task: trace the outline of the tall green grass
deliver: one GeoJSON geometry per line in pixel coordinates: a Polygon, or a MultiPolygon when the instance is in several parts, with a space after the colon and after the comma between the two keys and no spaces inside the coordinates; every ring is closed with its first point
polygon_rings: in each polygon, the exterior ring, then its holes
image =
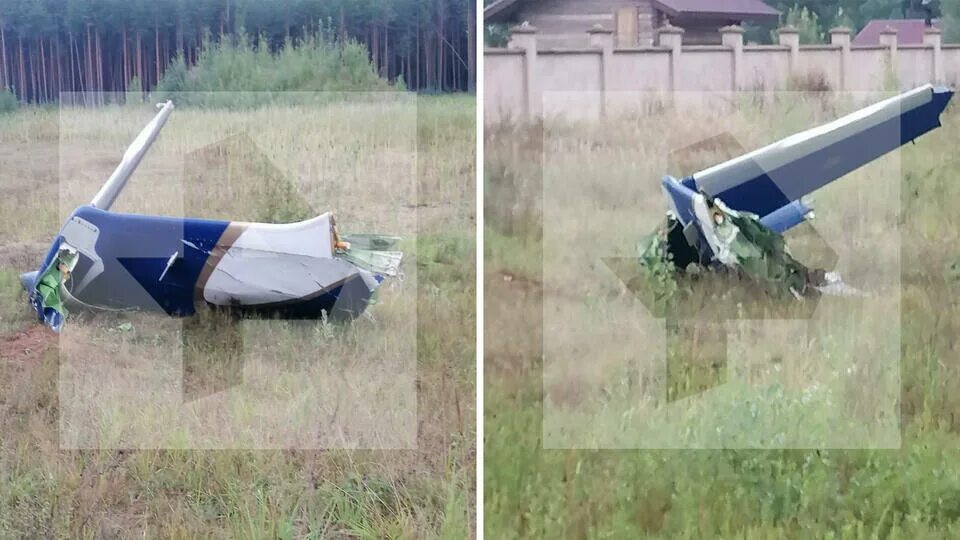
{"type": "MultiPolygon", "coordinates": [[[[416,295],[385,287],[367,318],[353,325],[322,324],[300,331],[293,325],[268,343],[270,352],[300,358],[304,339],[317,347],[348,348],[373,341],[361,339],[364,327],[379,337],[397,334],[401,325],[392,323],[415,301],[417,314],[417,448],[402,450],[64,450],[60,419],[70,403],[60,397],[61,353],[75,350],[120,363],[149,360],[149,350],[166,356],[168,348],[129,314],[73,317],[67,330],[83,337],[45,352],[0,359],[0,537],[337,538],[465,538],[474,532],[475,376],[474,103],[470,96],[416,96],[416,130],[397,129],[398,119],[347,103],[342,108],[266,107],[251,114],[219,109],[180,111],[151,155],[163,161],[164,147],[201,126],[222,125],[228,135],[252,121],[265,153],[278,154],[277,163],[295,162],[306,173],[271,177],[248,147],[225,142],[195,156],[208,174],[229,174],[232,189],[194,176],[191,206],[179,210],[172,197],[136,191],[165,183],[146,162],[123,195],[130,211],[161,213],[178,212],[230,219],[294,220],[305,216],[304,199],[314,211],[337,210],[338,199],[322,189],[336,189],[344,203],[337,213],[343,224],[374,224],[389,210],[407,215],[405,241],[416,246],[403,268],[416,268],[416,295]],[[413,163],[408,151],[415,146],[400,135],[415,133],[417,197],[394,199],[382,167],[413,163]],[[299,176],[323,174],[336,180],[307,191],[299,176]],[[357,138],[347,151],[329,151],[331,135],[342,146],[345,137],[339,128],[357,138]],[[222,151],[232,156],[232,170],[210,160],[222,151]],[[306,147],[296,160],[282,158],[299,145],[306,147]],[[132,354],[105,352],[113,346],[136,352],[132,354]],[[371,205],[353,208],[355,200],[371,205]]],[[[41,255],[60,224],[58,170],[61,159],[99,184],[115,165],[117,155],[142,123],[122,106],[65,113],[90,119],[75,118],[85,154],[104,157],[86,160],[60,143],[57,111],[24,106],[0,124],[0,141],[7,146],[0,178],[6,224],[0,237],[0,345],[20,330],[37,330],[16,276],[36,265],[20,252],[41,255]],[[98,125],[125,126],[121,135],[98,125]]],[[[194,336],[184,353],[185,370],[195,370],[196,393],[186,389],[191,399],[235,382],[237,337],[221,314],[207,312],[183,326],[194,336]]],[[[370,347],[367,361],[381,367],[387,352],[370,347]]],[[[78,200],[88,200],[90,188],[79,186],[78,200]]],[[[187,165],[184,175],[199,170],[187,165]]]]}
{"type": "Polygon", "coordinates": [[[13,111],[18,108],[18,101],[14,93],[9,88],[0,88],[0,113],[5,113],[13,111]]]}
{"type": "MultiPolygon", "coordinates": [[[[544,168],[551,156],[545,152],[543,126],[488,126],[486,135],[485,328],[485,534],[491,538],[955,538],[960,532],[960,377],[957,252],[958,232],[955,202],[960,195],[956,182],[960,165],[953,149],[960,134],[960,109],[954,104],[943,117],[944,127],[905,147],[900,154],[901,314],[899,418],[902,446],[893,450],[594,450],[544,448],[544,420],[548,388],[544,356],[544,297],[584,302],[584,317],[573,323],[583,330],[571,340],[591,352],[616,349],[591,338],[597,326],[589,309],[615,299],[616,294],[584,299],[571,291],[550,289],[540,273],[549,260],[578,252],[572,232],[569,253],[548,252],[543,243],[544,168]]],[[[619,185],[655,184],[662,171],[648,149],[670,133],[644,131],[642,122],[623,119],[566,131],[556,124],[548,135],[569,145],[569,167],[552,169],[551,175],[567,174],[575,186],[594,173],[619,185]],[[649,137],[646,145],[631,137],[649,137]]],[[[588,204],[597,207],[596,220],[620,208],[624,235],[638,238],[650,230],[634,226],[633,215],[651,215],[650,223],[662,218],[662,199],[600,191],[604,182],[594,182],[588,204]]],[[[576,409],[591,405],[581,394],[595,376],[617,362],[598,354],[583,359],[582,379],[561,394],[576,409]]],[[[796,109],[756,111],[754,123],[761,127],[772,117],[788,133],[810,121],[810,112],[796,109]]],[[[825,213],[817,219],[870,220],[851,207],[845,212],[825,213]]],[[[680,387],[696,385],[696,373],[681,375],[680,387]]],[[[757,130],[756,140],[744,140],[745,147],[770,141],[757,130]]],[[[581,201],[573,196],[561,200],[575,208],[581,201]]],[[[838,350],[837,366],[849,360],[838,350]]],[[[642,359],[642,349],[624,355],[642,359]]],[[[571,218],[570,230],[575,232],[580,222],[571,218]]],[[[837,114],[826,110],[824,120],[837,114]]]]}

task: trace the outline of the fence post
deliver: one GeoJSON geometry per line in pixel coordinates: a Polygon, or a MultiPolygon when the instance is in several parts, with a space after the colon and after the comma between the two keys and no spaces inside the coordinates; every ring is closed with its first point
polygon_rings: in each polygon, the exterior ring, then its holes
{"type": "Polygon", "coordinates": [[[592,47],[601,49],[600,70],[600,113],[601,117],[606,116],[608,98],[607,94],[610,90],[612,77],[612,60],[614,39],[612,30],[604,29],[601,24],[597,24],[588,30],[590,45],[592,47]]]}
{"type": "Polygon", "coordinates": [[[849,90],[848,83],[847,71],[851,68],[850,59],[851,29],[846,27],[841,26],[833,28],[829,30],[832,45],[840,46],[841,50],[840,79],[840,90],[843,91],[849,90]]]}
{"type": "Polygon", "coordinates": [[[680,57],[682,53],[682,38],[684,32],[682,28],[676,27],[667,22],[664,26],[660,27],[657,31],[658,46],[667,48],[671,51],[670,60],[670,91],[675,92],[680,89],[678,88],[680,57]]]}
{"type": "Polygon", "coordinates": [[[731,25],[720,28],[721,40],[723,45],[732,49],[733,57],[732,68],[733,70],[731,79],[733,92],[745,88],[744,80],[745,72],[743,64],[743,47],[744,29],[736,25],[731,25]]]}
{"type": "Polygon", "coordinates": [[[788,25],[778,29],[779,45],[789,47],[789,65],[788,72],[789,74],[787,83],[789,84],[789,79],[797,75],[798,66],[799,44],[799,31],[795,28],[788,25]]]}
{"type": "Polygon", "coordinates": [[[941,47],[942,43],[942,35],[940,29],[932,26],[926,28],[924,32],[924,44],[932,47],[933,57],[933,82],[938,83],[944,83],[942,51],[941,47]]]}
{"type": "Polygon", "coordinates": [[[540,109],[539,96],[537,92],[536,67],[537,52],[536,37],[537,29],[533,26],[525,23],[521,25],[512,27],[509,31],[510,35],[508,44],[508,48],[522,49],[524,53],[523,71],[524,105],[524,114],[527,119],[533,119],[538,113],[540,109]]]}
{"type": "MultiPolygon", "coordinates": [[[[898,59],[897,55],[898,47],[898,39],[897,30],[889,26],[880,31],[879,40],[880,44],[888,49],[889,67],[889,72],[886,76],[892,75],[896,76],[898,72],[898,59]]],[[[885,80],[883,86],[888,86],[885,80]]],[[[884,88],[888,91],[893,89],[884,88]]]]}

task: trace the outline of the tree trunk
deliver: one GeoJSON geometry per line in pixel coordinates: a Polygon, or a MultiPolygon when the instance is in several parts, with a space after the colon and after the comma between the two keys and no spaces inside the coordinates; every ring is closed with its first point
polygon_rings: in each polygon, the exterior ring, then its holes
{"type": "MultiPolygon", "coordinates": [[[[170,45],[171,41],[169,35],[165,35],[161,43],[162,51],[160,55],[161,63],[161,76],[166,70],[169,65],[169,62],[171,58],[170,53],[170,45]]],[[[159,85],[159,79],[158,82],[159,85]]]]}
{"type": "Polygon", "coordinates": [[[23,102],[27,100],[26,85],[27,87],[24,59],[24,54],[22,41],[22,37],[18,35],[19,74],[20,85],[19,92],[20,98],[23,102]]]}
{"type": "Polygon", "coordinates": [[[97,28],[95,32],[96,56],[96,65],[98,100],[101,105],[103,102],[103,95],[102,93],[104,89],[103,82],[104,80],[103,75],[102,52],[99,28],[97,28]]]}
{"type": "Polygon", "coordinates": [[[86,28],[87,40],[87,51],[86,55],[87,63],[87,83],[86,85],[88,93],[93,90],[95,83],[92,40],[91,35],[91,26],[89,23],[86,28]]]}
{"type": "Polygon", "coordinates": [[[476,7],[475,3],[471,2],[467,11],[467,52],[468,56],[467,67],[467,90],[472,93],[476,91],[476,56],[477,52],[476,48],[477,38],[476,16],[474,12],[476,7]]]}
{"type": "MultiPolygon", "coordinates": [[[[70,66],[71,80],[73,79],[74,67],[76,72],[76,86],[81,93],[83,90],[83,81],[82,64],[79,56],[79,52],[72,30],[69,37],[70,43],[68,52],[70,56],[70,66]]],[[[75,89],[74,84],[71,82],[70,89],[75,89]]]]}
{"type": "Polygon", "coordinates": [[[76,77],[76,85],[71,84],[71,87],[82,93],[83,91],[83,76],[82,63],[79,54],[79,49],[75,39],[71,31],[70,42],[70,48],[69,52],[71,56],[71,77],[73,77],[74,69],[75,67],[76,77]]]}
{"type": "Polygon", "coordinates": [[[38,77],[37,70],[35,67],[37,63],[36,56],[36,48],[30,48],[28,44],[26,59],[29,63],[28,71],[29,77],[29,93],[31,102],[37,102],[39,97],[38,94],[38,77]]]}
{"type": "Polygon", "coordinates": [[[385,23],[383,26],[383,64],[382,77],[389,79],[390,77],[390,30],[385,23]]]}
{"type": "MultiPolygon", "coordinates": [[[[155,17],[155,51],[156,73],[156,84],[160,84],[159,83],[161,76],[161,66],[159,30],[159,24],[158,19],[159,18],[155,17]]],[[[146,87],[143,88],[146,90],[146,87]]]]}
{"type": "Polygon", "coordinates": [[[429,88],[436,88],[436,64],[437,56],[434,47],[434,40],[431,34],[435,34],[435,32],[429,32],[424,38],[425,64],[425,86],[429,88]]]}
{"type": "Polygon", "coordinates": [[[60,95],[64,90],[62,57],[60,36],[58,35],[54,43],[56,52],[56,67],[57,89],[57,102],[60,102],[60,95]]]}
{"type": "Polygon", "coordinates": [[[5,40],[5,33],[1,24],[0,26],[0,61],[2,61],[2,67],[0,70],[0,88],[5,88],[9,83],[9,73],[5,40]]]}
{"type": "Polygon", "coordinates": [[[125,91],[130,80],[128,48],[126,23],[124,23],[122,30],[122,39],[123,43],[122,52],[122,60],[123,64],[122,73],[124,79],[122,83],[121,88],[125,91]]]}
{"type": "Polygon", "coordinates": [[[442,1],[438,3],[438,20],[437,43],[438,53],[439,79],[438,90],[443,91],[446,85],[446,69],[444,39],[445,41],[445,17],[443,8],[446,4],[442,1]]]}
{"type": "Polygon", "coordinates": [[[380,73],[378,33],[378,29],[375,24],[370,26],[370,49],[372,57],[372,62],[377,73],[380,73]]]}
{"type": "Polygon", "coordinates": [[[183,32],[183,25],[182,20],[178,14],[176,24],[177,32],[177,36],[176,38],[177,42],[176,44],[178,52],[183,50],[183,59],[185,63],[189,61],[189,57],[185,40],[183,32]]]}
{"type": "Polygon", "coordinates": [[[40,60],[40,73],[41,91],[42,101],[46,102],[49,98],[47,80],[47,72],[46,67],[45,52],[42,38],[37,38],[40,60]]]}
{"type": "Polygon", "coordinates": [[[26,69],[28,76],[27,85],[28,101],[33,102],[36,100],[36,90],[37,86],[36,81],[36,70],[34,69],[35,59],[34,60],[35,53],[34,49],[30,48],[28,43],[25,57],[28,64],[26,69]]]}

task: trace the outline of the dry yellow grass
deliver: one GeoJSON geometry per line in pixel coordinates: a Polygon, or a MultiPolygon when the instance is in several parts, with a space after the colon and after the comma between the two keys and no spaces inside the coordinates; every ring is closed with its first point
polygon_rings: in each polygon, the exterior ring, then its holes
{"type": "MultiPolygon", "coordinates": [[[[934,536],[957,534],[958,526],[954,493],[960,470],[955,466],[960,403],[949,389],[957,382],[957,250],[956,179],[960,164],[953,150],[960,135],[956,103],[944,116],[944,127],[815,194],[816,228],[838,255],[837,267],[847,282],[869,293],[866,298],[824,298],[810,320],[729,321],[720,332],[707,328],[674,339],[602,261],[606,257],[632,257],[637,241],[659,224],[667,204],[658,188],[661,174],[683,176],[731,155],[722,149],[671,160],[671,151],[728,131],[748,150],[851,110],[852,102],[789,98],[772,107],[746,96],[734,110],[651,108],[648,115],[616,115],[603,122],[561,121],[532,126],[487,126],[485,149],[485,270],[486,459],[485,466],[486,534],[499,537],[804,537],[912,534],[934,536]],[[637,450],[703,447],[786,449],[717,451],[637,450]],[[896,448],[891,451],[796,450],[810,448],[896,448]]],[[[810,235],[788,233],[788,241],[801,261],[817,263],[822,257],[810,235]]],[[[710,306],[730,285],[705,278],[687,297],[710,306]]],[[[754,295],[743,309],[767,310],[774,299],[754,295]]]]}
{"type": "Polygon", "coordinates": [[[368,316],[349,324],[248,321],[237,327],[209,312],[185,321],[144,314],[76,314],[55,346],[33,355],[7,339],[33,327],[14,275],[38,264],[47,243],[69,211],[89,200],[134,135],[153,114],[147,107],[74,110],[27,109],[0,118],[0,191],[0,254],[2,297],[0,331],[7,344],[0,369],[0,535],[137,536],[293,537],[297,536],[458,537],[472,533],[474,432],[473,163],[473,101],[465,97],[418,98],[408,95],[392,106],[348,102],[318,106],[273,106],[253,111],[178,109],[116,205],[118,211],[240,220],[292,220],[332,210],[343,230],[385,232],[404,236],[406,279],[388,282],[368,316]],[[180,367],[193,371],[195,388],[184,389],[180,367]],[[179,351],[183,332],[192,336],[179,351]]]}
{"type": "Polygon", "coordinates": [[[761,114],[752,108],[686,105],[627,120],[578,124],[551,120],[544,125],[543,190],[544,389],[544,435],[546,447],[833,447],[898,445],[899,437],[896,421],[900,321],[887,315],[899,313],[899,237],[893,233],[899,225],[899,153],[889,155],[818,192],[816,228],[839,257],[836,270],[868,295],[859,299],[823,299],[808,322],[802,313],[772,314],[782,300],[754,294],[727,299],[727,286],[711,287],[681,301],[703,307],[693,312],[679,305],[677,317],[707,320],[720,316],[717,338],[729,332],[729,340],[707,339],[703,346],[717,365],[717,386],[666,405],[675,362],[690,363],[671,349],[685,339],[674,339],[659,314],[651,313],[603,261],[608,257],[636,257],[636,243],[662,221],[665,204],[658,180],[666,171],[683,176],[790,133],[821,122],[837,108],[789,94],[778,105],[761,113],[785,119],[776,125],[758,121],[761,114]],[[779,359],[787,368],[761,385],[750,385],[738,376],[736,351],[749,339],[754,356],[779,359]],[[742,418],[724,418],[732,398],[761,404],[775,398],[783,407],[778,412],[744,426],[742,418]],[[744,149],[716,149],[685,158],[685,171],[676,162],[686,146],[726,132],[744,149]],[[751,319],[785,317],[779,325],[789,325],[792,346],[780,351],[781,341],[762,324],[745,324],[751,319]],[[797,411],[792,404],[812,400],[811,394],[818,396],[816,419],[797,411]],[[855,414],[846,401],[877,403],[876,409],[855,414]],[[811,371],[808,359],[822,359],[823,365],[811,371]],[[784,392],[773,398],[765,393],[772,387],[784,392]],[[750,328],[756,336],[742,336],[750,328]]]}

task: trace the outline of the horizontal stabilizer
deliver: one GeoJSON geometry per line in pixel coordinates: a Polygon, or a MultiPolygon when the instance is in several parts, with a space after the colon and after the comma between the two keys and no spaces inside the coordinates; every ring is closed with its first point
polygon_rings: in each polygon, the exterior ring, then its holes
{"type": "Polygon", "coordinates": [[[811,207],[801,201],[793,201],[793,202],[761,218],[760,221],[763,225],[780,234],[803,222],[812,211],[811,207]]]}

